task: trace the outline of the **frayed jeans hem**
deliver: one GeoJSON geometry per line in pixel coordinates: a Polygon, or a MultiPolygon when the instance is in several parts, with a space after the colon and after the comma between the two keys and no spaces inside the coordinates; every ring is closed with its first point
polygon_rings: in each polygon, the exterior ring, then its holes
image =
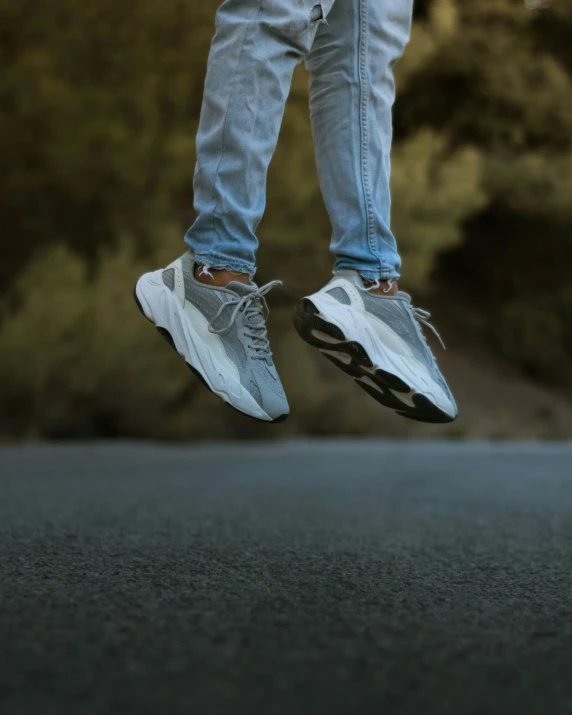
{"type": "Polygon", "coordinates": [[[256,274],[256,268],[250,265],[240,261],[233,261],[211,253],[206,253],[204,254],[193,254],[196,263],[216,270],[225,270],[239,274],[247,274],[251,279],[256,274]]]}
{"type": "Polygon", "coordinates": [[[350,266],[338,265],[332,274],[337,275],[340,271],[347,270],[352,270],[357,272],[360,276],[362,278],[368,281],[398,281],[401,275],[392,268],[374,270],[370,269],[361,269],[355,266],[350,266]]]}

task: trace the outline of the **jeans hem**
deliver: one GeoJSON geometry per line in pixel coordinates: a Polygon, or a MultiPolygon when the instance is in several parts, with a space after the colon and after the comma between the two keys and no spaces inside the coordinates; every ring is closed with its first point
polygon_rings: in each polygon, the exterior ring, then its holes
{"type": "Polygon", "coordinates": [[[355,271],[363,278],[369,281],[398,281],[401,275],[394,269],[387,267],[388,268],[372,269],[368,268],[362,269],[353,265],[338,265],[332,273],[335,275],[344,270],[351,270],[355,271]]]}
{"type": "Polygon", "coordinates": [[[243,274],[247,274],[251,279],[255,274],[257,269],[246,263],[241,261],[231,260],[212,253],[198,254],[194,253],[194,259],[196,263],[218,270],[226,270],[232,272],[243,274]]]}

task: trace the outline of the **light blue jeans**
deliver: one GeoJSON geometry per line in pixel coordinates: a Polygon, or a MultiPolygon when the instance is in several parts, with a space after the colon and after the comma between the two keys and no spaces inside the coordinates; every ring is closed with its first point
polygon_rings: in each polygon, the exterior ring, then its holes
{"type": "Polygon", "coordinates": [[[398,279],[401,262],[390,226],[390,153],[392,137],[392,107],[395,96],[393,66],[403,52],[410,35],[413,0],[323,0],[318,5],[315,0],[226,0],[217,12],[215,34],[210,55],[197,142],[197,162],[194,180],[194,200],[198,217],[185,238],[200,263],[254,275],[257,246],[256,231],[265,209],[267,168],[274,153],[295,66],[304,59],[310,75],[310,111],[320,185],[333,230],[331,249],[336,258],[334,270],[353,269],[369,280],[398,279]]]}

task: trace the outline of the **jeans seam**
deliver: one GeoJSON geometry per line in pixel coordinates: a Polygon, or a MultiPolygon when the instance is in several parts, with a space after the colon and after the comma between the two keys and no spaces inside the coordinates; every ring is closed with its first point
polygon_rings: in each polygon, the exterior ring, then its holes
{"type": "MultiPolygon", "coordinates": [[[[242,45],[234,73],[228,101],[225,111],[225,116],[222,130],[221,151],[219,161],[213,179],[213,185],[216,194],[217,188],[217,183],[222,162],[225,155],[225,143],[227,130],[229,111],[234,95],[237,78],[247,39],[253,23],[251,18],[247,24],[244,34],[242,45]]],[[[218,193],[211,217],[213,234],[220,238],[216,228],[217,210],[219,206],[220,197],[220,193],[218,193]]],[[[256,17],[256,21],[260,15],[263,0],[260,0],[256,17]]]]}
{"type": "Polygon", "coordinates": [[[373,256],[377,258],[373,246],[374,223],[373,214],[373,202],[371,191],[369,172],[368,152],[369,134],[368,127],[367,86],[367,50],[368,36],[367,13],[367,0],[359,0],[359,11],[360,15],[359,26],[359,67],[360,89],[360,111],[361,145],[360,152],[362,179],[362,183],[364,191],[364,200],[366,215],[366,229],[368,246],[373,256]]]}

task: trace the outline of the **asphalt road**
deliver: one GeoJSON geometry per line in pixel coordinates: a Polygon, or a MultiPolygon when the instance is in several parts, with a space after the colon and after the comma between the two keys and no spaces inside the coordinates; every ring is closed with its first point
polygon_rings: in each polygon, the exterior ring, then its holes
{"type": "Polygon", "coordinates": [[[442,445],[334,442],[188,448],[135,445],[13,448],[0,449],[0,711],[4,715],[256,714],[267,715],[410,714],[557,715],[572,711],[572,448],[556,445],[442,445]]]}

